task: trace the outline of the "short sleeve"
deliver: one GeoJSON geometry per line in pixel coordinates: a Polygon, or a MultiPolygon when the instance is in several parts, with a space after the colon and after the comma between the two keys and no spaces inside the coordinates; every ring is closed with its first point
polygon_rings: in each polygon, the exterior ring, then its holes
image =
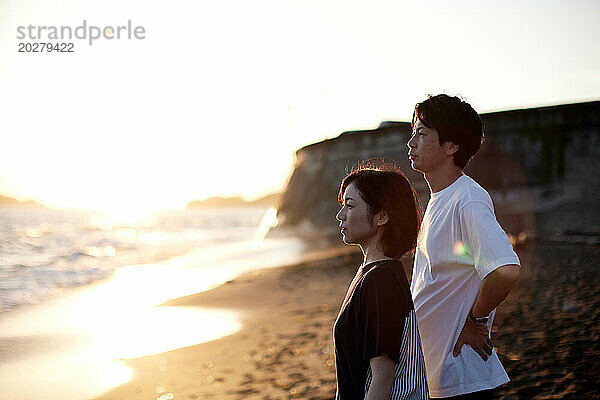
{"type": "Polygon", "coordinates": [[[399,355],[405,320],[409,310],[408,304],[405,298],[408,294],[407,289],[403,290],[393,273],[381,268],[375,268],[367,274],[364,282],[361,311],[364,318],[364,339],[363,360],[368,361],[372,358],[385,354],[391,359],[397,363],[399,359],[399,355]]]}
{"type": "Polygon", "coordinates": [[[474,266],[479,276],[482,280],[492,271],[502,266],[511,264],[520,265],[519,259],[514,251],[507,235],[496,220],[492,206],[480,201],[471,201],[461,208],[460,213],[460,222],[463,241],[465,251],[471,256],[474,262],[474,266]]]}

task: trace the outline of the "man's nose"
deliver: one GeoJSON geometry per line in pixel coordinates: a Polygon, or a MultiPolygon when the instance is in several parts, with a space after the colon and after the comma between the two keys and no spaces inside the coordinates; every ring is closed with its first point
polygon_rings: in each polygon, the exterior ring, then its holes
{"type": "Polygon", "coordinates": [[[414,143],[413,139],[414,141],[414,136],[413,137],[412,135],[407,143],[407,147],[409,148],[413,148],[415,147],[414,143]]]}
{"type": "Polygon", "coordinates": [[[340,221],[343,221],[343,217],[342,213],[343,209],[339,209],[341,210],[336,214],[336,219],[340,221]]]}

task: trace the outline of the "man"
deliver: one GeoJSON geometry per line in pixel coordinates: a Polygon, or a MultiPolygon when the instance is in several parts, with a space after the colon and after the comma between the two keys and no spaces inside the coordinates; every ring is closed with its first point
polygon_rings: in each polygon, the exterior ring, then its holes
{"type": "Polygon", "coordinates": [[[431,398],[474,399],[492,399],[492,389],[509,380],[494,350],[490,335],[495,309],[505,298],[518,278],[520,263],[506,234],[497,222],[489,193],[462,171],[480,147],[483,140],[482,122],[473,108],[461,99],[443,95],[432,96],[416,105],[413,116],[413,134],[408,143],[410,160],[412,168],[423,173],[432,193],[423,220],[416,251],[411,287],[422,343],[431,398]]]}

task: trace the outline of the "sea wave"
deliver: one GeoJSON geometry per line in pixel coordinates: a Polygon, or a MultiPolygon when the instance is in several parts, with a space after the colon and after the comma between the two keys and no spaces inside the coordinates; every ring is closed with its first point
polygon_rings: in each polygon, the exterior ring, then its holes
{"type": "Polygon", "coordinates": [[[253,236],[266,209],[250,208],[156,211],[136,220],[115,220],[109,213],[98,211],[0,208],[0,314],[21,305],[38,303],[65,289],[89,284],[109,277],[117,268],[128,265],[148,264],[186,254],[193,250],[244,240],[253,236]]]}

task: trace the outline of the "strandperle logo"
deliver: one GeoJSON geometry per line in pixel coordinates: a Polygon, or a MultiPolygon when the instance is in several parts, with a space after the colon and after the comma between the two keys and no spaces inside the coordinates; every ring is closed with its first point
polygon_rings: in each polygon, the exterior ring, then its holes
{"type": "Polygon", "coordinates": [[[144,26],[133,26],[131,20],[128,20],[126,25],[111,26],[109,25],[101,27],[94,25],[88,25],[87,20],[84,19],[82,24],[74,28],[70,26],[38,26],[30,25],[17,27],[17,39],[22,40],[34,40],[38,41],[49,40],[72,40],[74,39],[87,40],[90,46],[97,40],[116,40],[125,39],[130,40],[135,39],[140,40],[145,39],[146,32],[144,26]]]}

